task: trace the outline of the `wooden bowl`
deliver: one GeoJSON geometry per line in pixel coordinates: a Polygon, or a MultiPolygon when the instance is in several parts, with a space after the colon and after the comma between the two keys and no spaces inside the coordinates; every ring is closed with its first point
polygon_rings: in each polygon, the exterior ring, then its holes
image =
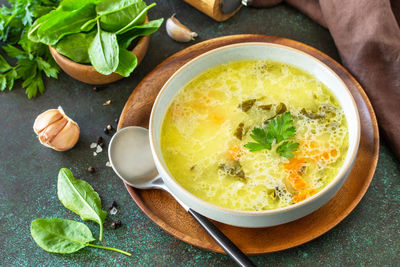
{"type": "MultiPolygon", "coordinates": [[[[82,82],[95,85],[99,85],[111,83],[124,78],[124,77],[116,73],[113,73],[109,75],[104,75],[96,71],[94,66],[77,63],[62,55],[53,47],[49,46],[50,51],[54,59],[63,71],[65,72],[73,78],[82,82]]],[[[146,54],[149,44],[150,38],[149,36],[145,36],[140,38],[138,44],[130,51],[137,56],[138,66],[146,54]]],[[[147,17],[145,22],[148,21],[147,17]]]]}

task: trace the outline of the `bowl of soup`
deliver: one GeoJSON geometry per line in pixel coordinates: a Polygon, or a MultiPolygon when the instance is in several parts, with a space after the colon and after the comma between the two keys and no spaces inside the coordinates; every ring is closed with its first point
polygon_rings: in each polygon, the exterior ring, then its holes
{"type": "Polygon", "coordinates": [[[345,182],[351,170],[358,149],[360,137],[360,121],[355,101],[343,81],[325,64],[308,54],[290,47],[269,43],[239,43],[218,48],[205,53],[186,63],[166,82],[156,99],[150,117],[150,141],[153,157],[159,173],[169,190],[184,204],[203,215],[219,222],[242,227],[265,227],[286,223],[302,217],[318,209],[332,198],[345,182]]]}

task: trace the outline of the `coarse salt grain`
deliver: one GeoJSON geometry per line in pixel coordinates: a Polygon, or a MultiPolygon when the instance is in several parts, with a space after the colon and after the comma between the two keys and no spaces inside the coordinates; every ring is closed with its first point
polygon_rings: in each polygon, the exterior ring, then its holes
{"type": "Polygon", "coordinates": [[[96,148],[97,144],[98,143],[91,143],[90,146],[91,149],[96,148]]]}
{"type": "Polygon", "coordinates": [[[103,150],[100,145],[97,145],[96,152],[97,153],[103,152],[101,151],[103,150]]]}
{"type": "Polygon", "coordinates": [[[93,156],[97,156],[97,153],[95,152],[93,152],[93,156]]]}
{"type": "Polygon", "coordinates": [[[111,211],[110,209],[110,214],[113,215],[117,214],[118,210],[114,207],[112,207],[111,211]]]}

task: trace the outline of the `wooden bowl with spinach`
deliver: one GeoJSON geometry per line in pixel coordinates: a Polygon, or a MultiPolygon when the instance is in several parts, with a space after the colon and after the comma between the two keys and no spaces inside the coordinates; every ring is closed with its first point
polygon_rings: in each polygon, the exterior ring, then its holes
{"type": "Polygon", "coordinates": [[[107,84],[129,76],[143,58],[149,45],[149,34],[158,30],[164,19],[148,21],[147,11],[156,4],[147,5],[141,0],[114,1],[110,0],[63,0],[58,8],[36,20],[28,34],[30,40],[47,44],[54,59],[63,70],[72,77],[80,81],[91,84],[107,84]]]}

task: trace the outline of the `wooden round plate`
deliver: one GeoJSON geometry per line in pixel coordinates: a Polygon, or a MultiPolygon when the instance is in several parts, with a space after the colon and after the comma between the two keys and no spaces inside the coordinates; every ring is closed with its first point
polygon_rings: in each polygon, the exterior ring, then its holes
{"type": "MultiPolygon", "coordinates": [[[[170,76],[184,64],[195,57],[212,49],[234,43],[249,42],[264,42],[281,44],[301,50],[315,57],[325,63],[341,77],[350,90],[357,104],[361,121],[361,138],[359,150],[353,169],[345,184],[337,194],[325,205],[310,215],[289,223],[277,226],[264,228],[242,228],[215,222],[216,226],[223,232],[243,251],[247,254],[258,254],[279,251],[303,244],[327,232],[344,219],[355,207],[364,195],[373,177],[378,159],[379,143],[379,135],[377,123],[373,109],[365,93],[360,85],[344,67],[323,53],[311,47],[299,42],[279,37],[260,35],[234,35],[209,40],[191,46],[171,56],[159,65],[141,81],[127,101],[121,115],[118,129],[133,125],[148,127],[150,113],[154,101],[159,91],[170,76]]],[[[126,185],[127,190],[136,203],[151,220],[172,235],[190,244],[212,251],[223,253],[223,251],[186,211],[167,193],[161,190],[139,190],[126,185]]]]}

